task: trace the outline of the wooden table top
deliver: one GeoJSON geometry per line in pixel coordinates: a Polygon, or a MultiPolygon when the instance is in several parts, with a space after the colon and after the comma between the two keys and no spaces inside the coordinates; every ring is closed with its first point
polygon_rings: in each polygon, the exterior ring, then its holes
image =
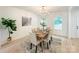
{"type": "Polygon", "coordinates": [[[49,32],[36,32],[37,40],[42,40],[48,33],[49,32]]]}

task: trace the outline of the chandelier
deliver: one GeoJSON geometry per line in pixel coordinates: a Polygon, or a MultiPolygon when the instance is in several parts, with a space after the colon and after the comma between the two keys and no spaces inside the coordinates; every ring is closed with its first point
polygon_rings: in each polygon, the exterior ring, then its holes
{"type": "Polygon", "coordinates": [[[46,6],[41,6],[41,8],[40,12],[42,17],[44,17],[48,15],[48,9],[50,9],[46,6]]]}
{"type": "Polygon", "coordinates": [[[43,28],[44,31],[44,28],[47,26],[46,22],[46,18],[48,13],[47,11],[48,11],[46,6],[41,6],[41,16],[42,18],[40,24],[43,28]]]}

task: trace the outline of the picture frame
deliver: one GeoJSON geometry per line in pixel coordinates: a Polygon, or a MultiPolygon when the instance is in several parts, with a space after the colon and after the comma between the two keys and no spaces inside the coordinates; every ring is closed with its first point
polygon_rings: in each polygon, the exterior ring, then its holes
{"type": "Polygon", "coordinates": [[[30,26],[31,25],[31,21],[32,19],[33,18],[29,17],[22,16],[22,26],[30,26]]]}

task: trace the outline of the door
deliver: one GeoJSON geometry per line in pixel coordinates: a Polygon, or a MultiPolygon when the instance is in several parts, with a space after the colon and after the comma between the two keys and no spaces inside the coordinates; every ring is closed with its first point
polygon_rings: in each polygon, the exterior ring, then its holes
{"type": "Polygon", "coordinates": [[[76,34],[77,36],[75,37],[79,38],[79,15],[77,15],[76,22],[76,34]]]}
{"type": "Polygon", "coordinates": [[[73,11],[71,21],[71,25],[72,35],[71,33],[72,37],[73,38],[79,38],[79,11],[73,11]]]}

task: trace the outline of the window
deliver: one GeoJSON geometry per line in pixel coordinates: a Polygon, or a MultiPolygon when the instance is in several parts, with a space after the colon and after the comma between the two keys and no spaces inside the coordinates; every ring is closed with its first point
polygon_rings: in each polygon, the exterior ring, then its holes
{"type": "Polygon", "coordinates": [[[54,19],[54,29],[57,30],[62,30],[62,19],[63,21],[62,17],[58,16],[54,19]]]}

